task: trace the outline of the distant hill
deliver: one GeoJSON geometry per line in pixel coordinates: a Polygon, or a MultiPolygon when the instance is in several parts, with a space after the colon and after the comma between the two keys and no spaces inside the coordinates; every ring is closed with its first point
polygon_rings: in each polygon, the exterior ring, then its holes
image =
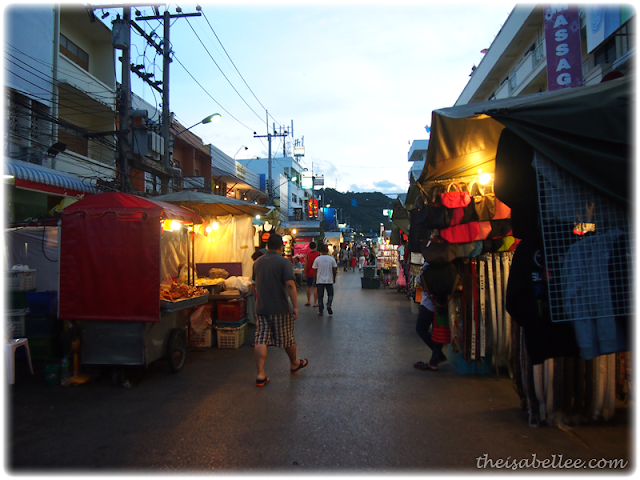
{"type": "Polygon", "coordinates": [[[388,217],[383,216],[383,210],[393,208],[394,200],[380,192],[369,192],[361,193],[351,192],[343,193],[331,188],[326,188],[316,192],[322,195],[321,205],[325,205],[330,204],[332,208],[336,208],[337,215],[340,221],[348,224],[358,232],[366,234],[370,232],[377,233],[380,229],[380,223],[384,223],[386,228],[390,228],[390,222],[388,217]],[[355,199],[356,207],[351,203],[355,199]]]}

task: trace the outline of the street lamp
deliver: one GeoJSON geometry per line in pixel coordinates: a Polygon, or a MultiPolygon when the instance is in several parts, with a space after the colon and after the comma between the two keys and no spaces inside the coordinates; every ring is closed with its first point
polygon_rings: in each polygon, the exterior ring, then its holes
{"type": "Polygon", "coordinates": [[[217,113],[208,116],[203,119],[195,124],[189,127],[184,129],[178,133],[173,136],[175,137],[196,126],[200,124],[204,124],[218,122],[221,118],[221,114],[217,113]]]}
{"type": "Polygon", "coordinates": [[[238,149],[238,150],[234,156],[234,161],[237,155],[242,149],[243,147],[245,151],[249,148],[243,145],[238,149]]]}

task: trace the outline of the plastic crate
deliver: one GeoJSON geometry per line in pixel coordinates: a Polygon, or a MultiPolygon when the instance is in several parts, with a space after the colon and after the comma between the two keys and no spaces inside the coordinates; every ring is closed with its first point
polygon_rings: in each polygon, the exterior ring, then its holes
{"type": "Polygon", "coordinates": [[[248,328],[246,323],[240,327],[235,328],[233,327],[216,327],[218,348],[230,348],[237,349],[245,342],[248,328]]]}
{"type": "Polygon", "coordinates": [[[7,301],[6,310],[18,310],[25,309],[29,308],[28,297],[29,292],[21,291],[9,291],[6,297],[7,301]]]}
{"type": "Polygon", "coordinates": [[[189,340],[189,346],[194,347],[212,347],[212,331],[211,327],[207,327],[201,334],[197,334],[192,330],[190,331],[189,340]]]}
{"type": "Polygon", "coordinates": [[[14,310],[7,311],[7,330],[9,330],[10,334],[13,338],[22,338],[26,337],[26,316],[30,310],[27,309],[18,309],[14,310]]]}
{"type": "Polygon", "coordinates": [[[489,354],[482,360],[465,361],[462,354],[453,352],[450,345],[448,345],[448,360],[449,362],[458,374],[469,375],[485,375],[491,373],[492,363],[492,358],[489,354]]]}
{"type": "Polygon", "coordinates": [[[47,315],[34,315],[30,312],[27,316],[26,321],[26,328],[27,336],[32,337],[49,336],[61,333],[63,329],[62,321],[58,320],[55,316],[47,315]]]}
{"type": "Polygon", "coordinates": [[[216,326],[223,327],[239,327],[246,323],[247,321],[247,315],[240,320],[235,322],[217,321],[215,322],[216,326]]]}
{"type": "Polygon", "coordinates": [[[35,289],[36,269],[32,269],[25,271],[10,271],[6,272],[6,286],[8,291],[21,291],[35,289]]]}
{"type": "Polygon", "coordinates": [[[223,301],[217,301],[217,321],[230,322],[236,322],[241,320],[245,316],[246,306],[246,302],[244,299],[240,300],[223,301]]]}
{"type": "Polygon", "coordinates": [[[380,286],[380,281],[379,277],[375,276],[373,278],[363,277],[361,277],[361,285],[363,289],[378,289],[380,286]]]}
{"type": "Polygon", "coordinates": [[[57,291],[43,291],[41,292],[27,292],[28,300],[28,305],[31,314],[36,316],[53,315],[57,315],[57,291]]]}

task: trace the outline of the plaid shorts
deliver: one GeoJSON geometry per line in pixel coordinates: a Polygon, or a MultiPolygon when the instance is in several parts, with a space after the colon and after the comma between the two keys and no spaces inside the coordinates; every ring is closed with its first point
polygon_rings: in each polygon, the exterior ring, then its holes
{"type": "Polygon", "coordinates": [[[294,322],[291,312],[286,314],[262,316],[257,314],[257,322],[255,336],[255,343],[282,348],[286,348],[295,344],[294,332],[294,322]]]}

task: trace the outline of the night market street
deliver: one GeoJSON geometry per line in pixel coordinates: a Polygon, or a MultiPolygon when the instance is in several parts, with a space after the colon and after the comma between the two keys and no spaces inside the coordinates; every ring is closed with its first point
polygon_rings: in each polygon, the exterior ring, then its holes
{"type": "Polygon", "coordinates": [[[265,388],[256,388],[251,326],[246,343],[237,350],[214,348],[188,352],[184,370],[172,375],[164,358],[135,376],[131,388],[113,386],[108,371],[91,383],[76,387],[46,386],[43,380],[43,364],[36,364],[36,374],[31,376],[24,361],[17,364],[16,384],[6,388],[7,414],[6,419],[5,468],[12,473],[106,473],[191,472],[307,474],[329,472],[426,474],[440,471],[475,473],[498,461],[530,460],[629,460],[625,474],[636,468],[632,458],[631,419],[625,408],[618,408],[612,421],[576,426],[572,432],[550,427],[531,428],[506,371],[501,377],[460,375],[447,362],[436,372],[413,369],[414,362],[428,359],[429,352],[415,332],[415,319],[405,295],[389,288],[361,289],[359,273],[339,271],[332,316],[318,317],[316,308],[303,306],[307,297],[299,289],[300,312],[295,331],[299,356],[310,360],[308,367],[291,376],[285,352],[269,347],[266,368],[271,381],[265,388]]]}

